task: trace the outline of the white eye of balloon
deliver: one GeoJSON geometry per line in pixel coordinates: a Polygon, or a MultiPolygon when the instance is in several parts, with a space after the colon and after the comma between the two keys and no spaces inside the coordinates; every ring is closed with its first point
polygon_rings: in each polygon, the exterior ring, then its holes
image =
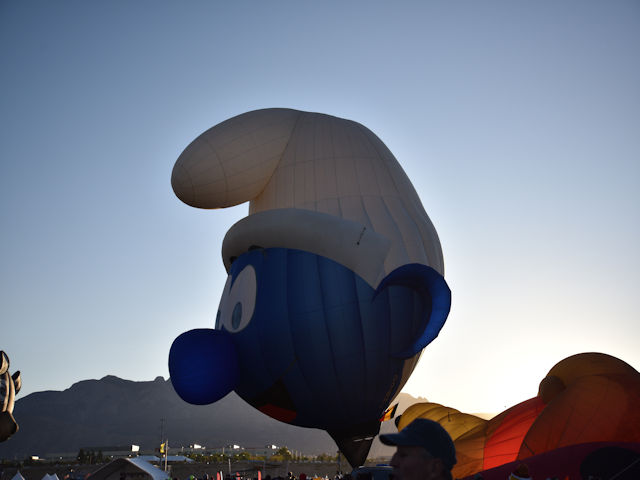
{"type": "Polygon", "coordinates": [[[251,265],[247,265],[238,275],[231,287],[231,276],[228,277],[222,296],[216,319],[216,329],[223,328],[232,333],[240,331],[247,327],[251,320],[255,309],[255,304],[257,289],[256,274],[254,269],[251,265]]]}

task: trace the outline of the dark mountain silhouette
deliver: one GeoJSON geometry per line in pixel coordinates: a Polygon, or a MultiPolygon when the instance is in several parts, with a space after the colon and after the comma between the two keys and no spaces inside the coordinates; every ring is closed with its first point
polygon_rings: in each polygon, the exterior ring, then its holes
{"type": "MultiPolygon", "coordinates": [[[[113,376],[107,376],[99,380],[87,380],[76,383],[66,390],[37,392],[16,401],[14,413],[20,429],[12,438],[0,445],[0,459],[22,459],[32,455],[45,457],[54,453],[78,453],[79,448],[136,444],[143,450],[151,450],[158,447],[161,437],[161,424],[172,448],[196,443],[211,448],[235,444],[250,448],[263,447],[268,444],[283,445],[307,455],[337,452],[337,446],[325,431],[292,426],[272,419],[256,410],[233,393],[213,405],[195,406],[183,402],[174,391],[169,380],[158,377],[153,381],[139,382],[126,380],[113,376]]],[[[400,394],[398,412],[404,411],[409,405],[426,399],[417,399],[406,394],[400,394]]],[[[392,454],[392,449],[380,444],[376,439],[369,457],[392,454]]],[[[396,431],[393,421],[383,422],[383,431],[396,431]]]]}

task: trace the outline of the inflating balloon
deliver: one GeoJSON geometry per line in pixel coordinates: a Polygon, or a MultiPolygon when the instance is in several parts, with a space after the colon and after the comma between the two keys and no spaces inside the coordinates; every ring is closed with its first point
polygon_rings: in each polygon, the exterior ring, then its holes
{"type": "Polygon", "coordinates": [[[589,442],[559,448],[529,457],[524,460],[516,460],[463,478],[460,480],[476,480],[480,477],[484,480],[514,480],[528,477],[533,480],[555,479],[568,480],[608,479],[623,480],[640,480],[640,443],[620,442],[589,442]]]}
{"type": "Polygon", "coordinates": [[[10,362],[8,357],[4,351],[0,351],[0,442],[5,441],[18,431],[18,425],[13,416],[13,412],[15,399],[15,395],[20,391],[21,385],[21,376],[18,370],[11,376],[9,372],[10,362]]]}
{"type": "Polygon", "coordinates": [[[285,423],[327,430],[354,468],[365,461],[373,437],[378,433],[382,414],[410,376],[423,349],[435,339],[449,314],[451,295],[443,276],[443,260],[438,236],[406,174],[386,146],[373,133],[359,123],[321,114],[285,109],[267,109],[245,113],[217,125],[196,138],[179,157],[173,169],[172,186],[177,196],[192,207],[222,208],[250,201],[249,216],[236,223],[225,236],[221,252],[228,276],[213,329],[199,329],[184,333],[173,343],[169,357],[170,374],[176,392],[187,402],[199,404],[213,403],[233,390],[257,409],[285,423]]]}
{"type": "Polygon", "coordinates": [[[472,415],[461,413],[454,409],[433,403],[414,404],[403,413],[398,422],[398,428],[402,429],[415,418],[427,418],[439,422],[450,434],[456,446],[458,462],[454,468],[453,475],[458,478],[518,460],[522,460],[564,447],[595,442],[640,442],[640,374],[633,367],[614,357],[600,353],[583,353],[566,358],[554,366],[540,383],[538,395],[510,408],[488,421],[472,415]]]}

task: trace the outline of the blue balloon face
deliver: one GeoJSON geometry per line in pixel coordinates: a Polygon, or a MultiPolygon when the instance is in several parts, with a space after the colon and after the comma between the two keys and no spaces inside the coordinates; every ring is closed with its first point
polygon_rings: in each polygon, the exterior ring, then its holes
{"type": "Polygon", "coordinates": [[[384,410],[406,381],[417,361],[421,348],[406,359],[396,355],[410,348],[429,326],[432,309],[431,296],[418,288],[395,281],[376,291],[352,271],[329,259],[304,251],[280,248],[251,250],[233,261],[217,315],[216,329],[230,333],[238,357],[239,375],[235,390],[245,401],[274,418],[292,424],[329,430],[379,419],[384,410]]]}

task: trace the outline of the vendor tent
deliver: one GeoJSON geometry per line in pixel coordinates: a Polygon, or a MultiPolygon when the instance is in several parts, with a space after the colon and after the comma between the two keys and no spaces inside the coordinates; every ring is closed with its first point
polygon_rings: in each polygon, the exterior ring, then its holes
{"type": "Polygon", "coordinates": [[[52,474],[45,474],[42,478],[41,480],[59,480],[59,478],[56,473],[52,474]]]}
{"type": "Polygon", "coordinates": [[[13,480],[25,480],[24,478],[18,470],[17,473],[10,479],[13,480]]]}
{"type": "Polygon", "coordinates": [[[99,469],[90,475],[89,480],[119,480],[123,479],[148,480],[166,480],[170,477],[167,473],[147,462],[138,458],[118,458],[99,469]]]}
{"type": "Polygon", "coordinates": [[[155,462],[159,462],[161,461],[160,457],[153,455],[140,455],[137,457],[136,458],[150,463],[155,462]]]}

